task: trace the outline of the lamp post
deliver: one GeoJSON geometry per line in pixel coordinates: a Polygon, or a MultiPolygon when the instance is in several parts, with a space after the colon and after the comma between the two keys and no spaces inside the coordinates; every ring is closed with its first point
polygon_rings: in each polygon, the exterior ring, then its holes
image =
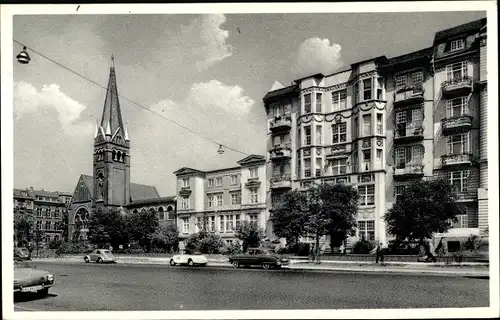
{"type": "Polygon", "coordinates": [[[29,55],[26,50],[27,50],[26,46],[23,46],[23,50],[16,56],[18,62],[22,64],[27,64],[29,63],[31,59],[29,55]]]}

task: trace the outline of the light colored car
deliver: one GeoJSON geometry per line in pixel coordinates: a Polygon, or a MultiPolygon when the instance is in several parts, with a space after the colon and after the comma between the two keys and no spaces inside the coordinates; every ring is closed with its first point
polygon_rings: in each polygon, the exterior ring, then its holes
{"type": "Polygon", "coordinates": [[[19,259],[15,259],[14,264],[14,292],[32,292],[36,293],[41,297],[46,297],[48,294],[50,286],[51,288],[55,283],[55,279],[54,275],[47,271],[34,268],[27,262],[19,259]]]}
{"type": "Polygon", "coordinates": [[[84,257],[85,264],[86,263],[92,262],[101,263],[115,263],[116,259],[109,249],[96,249],[95,250],[84,257]]]}
{"type": "Polygon", "coordinates": [[[193,254],[184,254],[174,255],[171,259],[169,264],[173,266],[178,265],[187,265],[192,266],[196,265],[205,266],[207,265],[208,261],[205,256],[200,253],[197,253],[193,254]]]}

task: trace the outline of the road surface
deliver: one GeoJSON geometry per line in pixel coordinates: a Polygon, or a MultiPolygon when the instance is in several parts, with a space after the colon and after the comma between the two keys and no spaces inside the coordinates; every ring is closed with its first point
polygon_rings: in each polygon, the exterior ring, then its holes
{"type": "Polygon", "coordinates": [[[39,262],[31,264],[55,274],[57,284],[50,290],[48,298],[40,299],[31,294],[14,296],[15,311],[87,311],[188,310],[289,309],[413,308],[487,307],[489,303],[489,280],[476,278],[402,274],[386,274],[285,270],[266,270],[249,268],[187,267],[160,265],[134,265],[116,264],[110,265],[88,264],[61,264],[39,262]]]}

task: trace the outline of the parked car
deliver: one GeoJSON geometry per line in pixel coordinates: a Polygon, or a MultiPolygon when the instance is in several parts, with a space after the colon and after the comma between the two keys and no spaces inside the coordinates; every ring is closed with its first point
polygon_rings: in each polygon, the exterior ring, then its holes
{"type": "Polygon", "coordinates": [[[112,253],[107,249],[96,249],[84,257],[85,264],[86,263],[92,262],[101,263],[115,263],[116,259],[112,253]]]}
{"type": "Polygon", "coordinates": [[[55,278],[53,274],[47,271],[34,268],[27,262],[19,258],[14,258],[14,292],[32,292],[36,293],[41,297],[46,297],[48,294],[50,286],[51,288],[55,283],[55,278]]]}
{"type": "Polygon", "coordinates": [[[169,264],[173,266],[178,265],[186,265],[192,266],[196,265],[205,266],[207,265],[208,261],[205,256],[200,253],[196,253],[192,254],[182,254],[174,255],[171,259],[169,264]]]}
{"type": "Polygon", "coordinates": [[[240,266],[260,266],[265,269],[269,269],[270,267],[279,268],[284,265],[287,265],[291,262],[285,257],[280,255],[273,251],[259,248],[251,248],[245,254],[241,254],[230,256],[229,260],[233,267],[237,268],[240,266]]]}
{"type": "Polygon", "coordinates": [[[14,257],[17,257],[22,260],[31,260],[31,256],[29,251],[27,248],[21,247],[23,248],[14,248],[14,257]]]}

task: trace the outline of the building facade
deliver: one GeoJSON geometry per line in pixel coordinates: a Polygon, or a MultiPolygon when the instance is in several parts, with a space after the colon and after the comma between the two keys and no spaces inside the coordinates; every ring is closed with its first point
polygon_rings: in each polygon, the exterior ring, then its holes
{"type": "Polygon", "coordinates": [[[178,206],[177,211],[178,217],[177,222],[180,239],[187,239],[189,235],[200,231],[203,227],[210,232],[220,235],[227,244],[231,244],[236,238],[235,231],[241,222],[246,220],[265,230],[267,234],[273,233],[268,224],[269,213],[266,207],[266,191],[267,185],[265,161],[265,156],[251,155],[237,162],[239,166],[211,171],[203,171],[184,167],[174,172],[177,178],[177,200],[178,206]]]}
{"type": "Polygon", "coordinates": [[[14,209],[16,213],[30,215],[33,219],[33,228],[39,230],[43,231],[43,242],[49,242],[53,240],[63,240],[63,216],[71,201],[71,194],[60,192],[51,192],[43,190],[36,190],[32,187],[28,189],[14,189],[14,209]]]}
{"type": "Polygon", "coordinates": [[[270,196],[267,207],[272,208],[282,193],[292,189],[305,189],[312,183],[342,183],[355,185],[359,191],[358,230],[353,240],[361,239],[385,241],[388,237],[383,216],[411,180],[437,176],[447,178],[455,187],[460,200],[466,207],[464,214],[459,217],[453,228],[486,228],[488,219],[487,201],[486,84],[486,18],[438,32],[431,47],[389,59],[383,56],[352,64],[349,69],[328,75],[318,74],[296,80],[287,87],[276,81],[263,99],[268,121],[268,154],[267,176],[270,196]]]}
{"type": "Polygon", "coordinates": [[[114,63],[110,69],[108,84],[101,121],[96,127],[94,138],[94,148],[92,157],[93,167],[93,176],[81,174],[75,188],[69,208],[69,214],[68,233],[70,238],[83,240],[87,239],[90,217],[92,212],[99,209],[108,210],[119,210],[122,214],[147,210],[154,210],[157,214],[161,224],[174,223],[175,219],[176,204],[175,197],[161,197],[154,186],[132,183],[130,179],[130,155],[131,145],[127,127],[124,123],[122,118],[116,79],[114,63]]]}

